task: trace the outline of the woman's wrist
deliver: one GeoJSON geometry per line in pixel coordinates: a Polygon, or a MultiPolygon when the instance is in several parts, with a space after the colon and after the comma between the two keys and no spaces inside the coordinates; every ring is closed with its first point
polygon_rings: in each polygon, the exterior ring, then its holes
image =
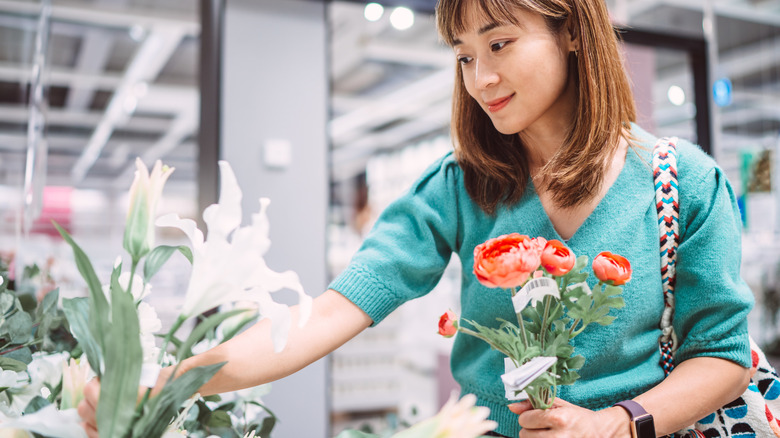
{"type": "Polygon", "coordinates": [[[598,411],[598,414],[602,417],[601,421],[604,426],[604,436],[616,438],[631,438],[630,417],[624,408],[614,406],[598,411]]]}

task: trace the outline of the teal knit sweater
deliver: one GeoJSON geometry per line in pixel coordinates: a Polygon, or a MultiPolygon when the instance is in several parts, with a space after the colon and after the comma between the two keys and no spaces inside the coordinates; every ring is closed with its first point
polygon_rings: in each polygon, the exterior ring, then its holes
{"type": "MultiPolygon", "coordinates": [[[[474,247],[490,238],[513,232],[562,240],[553,227],[531,185],[516,206],[500,208],[495,216],[486,215],[469,197],[464,186],[462,172],[451,152],[430,167],[405,195],[387,207],[347,268],[329,285],[363,309],[377,324],[402,303],[428,293],[438,282],[453,252],[457,253],[462,263],[461,316],[485,325],[497,326],[496,318],[514,319],[513,308],[507,291],[482,287],[472,272],[474,247]]],[[[602,250],[624,255],[634,268],[632,280],[624,286],[625,308],[611,311],[618,318],[609,326],[590,325],[575,341],[575,352],[587,358],[576,384],[559,388],[560,398],[590,409],[601,409],[649,390],[664,378],[659,363],[658,328],[663,306],[660,270],[659,239],[650,156],[656,138],[634,126],[633,133],[643,148],[629,149],[623,170],[602,201],[566,244],[578,255],[587,255],[591,261],[602,250]]],[[[734,194],[721,169],[696,146],[681,140],[678,145],[678,175],[680,199],[680,240],[677,269],[675,329],[680,341],[676,362],[699,356],[721,357],[749,368],[750,356],[746,318],[754,300],[751,292],[740,277],[741,225],[734,194]]],[[[503,355],[475,337],[460,334],[455,338],[451,360],[452,372],[464,392],[476,394],[479,404],[491,408],[491,418],[499,423],[496,432],[509,436],[518,436],[517,417],[508,410],[500,375],[504,372],[503,355]]]]}

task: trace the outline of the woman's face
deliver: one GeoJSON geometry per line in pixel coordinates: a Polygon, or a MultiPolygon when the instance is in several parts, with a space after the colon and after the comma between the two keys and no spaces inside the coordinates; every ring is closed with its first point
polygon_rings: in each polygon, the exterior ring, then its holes
{"type": "Polygon", "coordinates": [[[467,31],[455,37],[454,50],[462,70],[462,79],[467,91],[490,117],[496,129],[503,134],[515,134],[520,133],[546,136],[567,130],[571,124],[576,97],[574,84],[568,73],[569,52],[573,51],[576,45],[565,28],[557,35],[550,30],[542,16],[528,11],[517,10],[518,24],[490,22],[484,15],[469,10],[467,31]]]}

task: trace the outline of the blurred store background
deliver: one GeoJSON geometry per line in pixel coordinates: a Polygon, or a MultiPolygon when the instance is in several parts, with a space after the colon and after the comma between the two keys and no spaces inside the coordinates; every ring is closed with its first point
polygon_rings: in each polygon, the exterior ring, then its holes
{"type": "MultiPolygon", "coordinates": [[[[94,259],[110,267],[120,250],[125,208],[136,156],[151,166],[157,158],[176,169],[167,187],[160,210],[195,218],[205,204],[215,201],[215,177],[208,156],[224,157],[236,166],[247,199],[271,195],[272,248],[268,264],[301,272],[316,264],[315,274],[303,282],[312,296],[346,265],[379,212],[410,185],[431,162],[451,149],[448,126],[455,57],[438,39],[432,15],[433,0],[393,0],[382,4],[352,1],[274,0],[0,0],[0,255],[20,266],[39,265],[67,296],[84,293],[68,250],[54,237],[51,218],[71,229],[94,259]],[[306,239],[319,242],[308,265],[297,259],[295,234],[305,225],[283,223],[303,216],[317,224],[306,239]],[[299,209],[301,203],[317,207],[313,214],[299,209]]],[[[756,295],[757,305],[751,316],[751,335],[779,358],[777,313],[780,309],[780,170],[780,0],[608,0],[612,16],[623,31],[627,61],[641,113],[640,124],[659,135],[676,135],[702,144],[724,168],[740,200],[743,216],[743,275],[756,295]]],[[[432,294],[402,307],[386,321],[342,347],[305,380],[280,384],[269,397],[269,407],[281,406],[279,437],[331,436],[345,427],[369,427],[376,431],[424,418],[435,412],[454,386],[447,368],[450,342],[435,336],[436,319],[446,308],[458,308],[459,267],[455,262],[432,294]],[[303,397],[323,416],[312,421],[323,435],[295,432],[295,405],[303,397]]],[[[186,284],[181,283],[187,262],[175,259],[158,277],[152,304],[173,314],[186,284]]],[[[159,231],[161,240],[176,242],[180,235],[159,231]]]]}

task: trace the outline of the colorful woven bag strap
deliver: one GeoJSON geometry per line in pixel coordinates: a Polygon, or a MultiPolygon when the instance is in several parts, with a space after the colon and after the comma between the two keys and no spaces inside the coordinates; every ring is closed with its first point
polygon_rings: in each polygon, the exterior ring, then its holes
{"type": "Polygon", "coordinates": [[[672,323],[675,303],[674,298],[677,252],[679,241],[679,205],[677,175],[677,153],[676,149],[677,137],[659,139],[654,148],[652,162],[653,169],[660,241],[661,271],[664,301],[665,305],[660,324],[662,332],[659,341],[661,356],[660,365],[664,368],[665,375],[669,375],[674,367],[673,360],[673,354],[677,346],[677,340],[672,323]]]}

